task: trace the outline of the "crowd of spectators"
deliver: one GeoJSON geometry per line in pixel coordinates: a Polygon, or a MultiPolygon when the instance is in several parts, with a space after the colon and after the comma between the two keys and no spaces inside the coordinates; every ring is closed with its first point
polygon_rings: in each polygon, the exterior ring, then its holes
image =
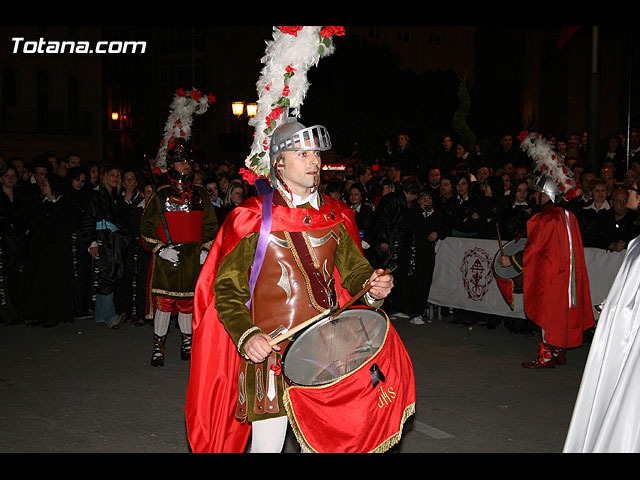
{"type": "MultiPolygon", "coordinates": [[[[50,326],[76,319],[116,314],[138,326],[153,321],[148,311],[147,273],[151,255],[139,240],[139,220],[153,190],[146,168],[128,169],[110,164],[99,165],[83,161],[77,154],[70,154],[63,158],[45,154],[29,162],[17,157],[0,158],[0,322],[50,326]],[[114,273],[108,278],[97,275],[92,266],[98,242],[109,243],[114,273]]],[[[365,255],[375,267],[393,268],[396,285],[384,308],[393,315],[409,318],[412,323],[423,324],[435,260],[435,243],[449,236],[508,240],[526,236],[526,222],[538,209],[532,200],[533,161],[520,150],[516,136],[505,134],[493,151],[476,145],[467,147],[452,136],[444,136],[437,151],[425,153],[414,150],[408,135],[400,135],[375,159],[348,159],[339,167],[322,169],[320,191],[345,202],[354,210],[365,255]]],[[[587,160],[586,135],[575,133],[563,138],[549,134],[543,135],[574,174],[578,187],[577,196],[563,204],[578,217],[584,246],[621,252],[640,231],[640,216],[626,206],[629,189],[635,189],[640,171],[640,134],[633,130],[627,147],[625,135],[611,134],[604,142],[596,165],[587,160]]],[[[208,164],[195,162],[194,182],[206,187],[221,225],[229,211],[257,192],[240,174],[238,166],[224,161],[208,164]]],[[[154,176],[154,184],[161,185],[163,176],[154,176]]]]}

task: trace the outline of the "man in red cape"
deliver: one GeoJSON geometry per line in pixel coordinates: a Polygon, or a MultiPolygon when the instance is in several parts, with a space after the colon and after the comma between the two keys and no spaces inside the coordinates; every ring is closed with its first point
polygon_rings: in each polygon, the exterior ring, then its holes
{"type": "MultiPolygon", "coordinates": [[[[363,255],[353,212],[344,202],[332,201],[326,195],[313,208],[293,208],[275,202],[277,195],[286,196],[285,191],[303,199],[316,192],[320,165],[318,152],[321,148],[311,149],[313,155],[296,156],[294,151],[279,151],[288,157],[275,155],[272,164],[272,181],[276,186],[271,204],[271,196],[263,195],[251,198],[230,212],[213,244],[200,275],[195,294],[191,367],[186,403],[186,418],[189,441],[193,452],[241,453],[245,451],[251,428],[251,422],[241,422],[236,419],[238,396],[238,369],[243,359],[220,319],[214,303],[214,286],[220,265],[249,234],[262,232],[263,206],[271,206],[270,217],[271,221],[270,232],[295,232],[304,230],[303,225],[312,225],[315,231],[342,225],[358,247],[359,255],[363,255]]],[[[370,292],[373,300],[384,298],[392,288],[392,277],[369,267],[371,274],[368,280],[374,285],[370,292]]],[[[244,352],[254,363],[261,363],[268,354],[258,356],[255,352],[261,348],[271,350],[262,333],[249,338],[245,343],[244,352]],[[249,342],[256,338],[250,349],[249,342]],[[262,341],[258,348],[253,345],[262,341]]],[[[334,274],[336,280],[335,288],[339,304],[344,304],[351,296],[340,284],[341,279],[336,267],[334,274]]],[[[289,122],[284,136],[291,137],[296,130],[308,130],[296,122],[289,122]]]]}
{"type": "Polygon", "coordinates": [[[527,223],[527,243],[524,250],[515,255],[501,257],[501,263],[504,267],[511,265],[523,274],[524,309],[527,316],[542,329],[543,337],[536,360],[521,364],[527,368],[549,368],[566,362],[565,349],[582,346],[583,332],[594,325],[593,307],[591,301],[588,276],[578,221],[572,213],[554,204],[559,192],[554,180],[548,177],[541,177],[534,185],[536,199],[541,208],[527,223]]]}

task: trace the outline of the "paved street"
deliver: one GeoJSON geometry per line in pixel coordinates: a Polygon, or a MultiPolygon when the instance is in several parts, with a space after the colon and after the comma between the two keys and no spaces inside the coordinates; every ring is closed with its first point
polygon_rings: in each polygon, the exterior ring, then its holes
{"type": "MultiPolygon", "coordinates": [[[[0,452],[189,453],[184,423],[184,404],[189,365],[179,358],[179,331],[173,327],[169,334],[165,367],[155,368],[149,365],[153,335],[151,326],[133,327],[127,323],[115,331],[87,320],[50,327],[0,326],[0,452]]],[[[417,392],[416,414],[406,423],[401,443],[389,453],[486,453],[524,452],[555,453],[561,452],[588,350],[589,344],[568,353],[568,363],[555,369],[527,370],[520,366],[521,361],[534,359],[540,338],[509,333],[502,325],[494,330],[458,325],[440,319],[424,325],[411,325],[405,320],[393,320],[394,325],[405,342],[415,367],[417,392]]],[[[298,452],[293,435],[289,435],[284,452],[298,452]]]]}

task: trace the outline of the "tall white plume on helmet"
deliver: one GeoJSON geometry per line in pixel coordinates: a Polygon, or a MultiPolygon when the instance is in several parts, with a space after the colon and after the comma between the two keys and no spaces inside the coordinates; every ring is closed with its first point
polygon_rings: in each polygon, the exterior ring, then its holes
{"type": "Polygon", "coordinates": [[[317,65],[320,59],[332,54],[335,49],[331,36],[344,34],[344,29],[340,27],[306,26],[300,27],[280,27],[273,27],[273,39],[266,42],[267,46],[261,61],[264,65],[256,85],[258,94],[257,113],[248,123],[256,129],[251,150],[245,162],[246,166],[259,176],[269,176],[269,150],[271,135],[278,126],[287,121],[286,115],[298,117],[309,87],[309,83],[307,74],[310,68],[317,65]]]}

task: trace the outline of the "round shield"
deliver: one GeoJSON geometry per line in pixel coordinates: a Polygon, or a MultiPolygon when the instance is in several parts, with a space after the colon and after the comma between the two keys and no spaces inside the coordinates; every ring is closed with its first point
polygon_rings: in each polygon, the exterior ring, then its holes
{"type": "Polygon", "coordinates": [[[282,359],[282,373],[291,384],[303,386],[315,386],[324,385],[340,379],[351,373],[376,354],[383,344],[387,333],[387,316],[377,309],[351,308],[334,317],[329,317],[314,324],[303,331],[288,345],[282,359]]]}
{"type": "Polygon", "coordinates": [[[493,269],[496,276],[502,279],[508,280],[512,280],[522,275],[522,271],[517,271],[513,266],[503,267],[500,263],[500,258],[502,254],[509,256],[513,255],[525,249],[526,242],[526,238],[517,238],[504,244],[502,250],[498,250],[494,258],[493,265],[493,269]]]}

